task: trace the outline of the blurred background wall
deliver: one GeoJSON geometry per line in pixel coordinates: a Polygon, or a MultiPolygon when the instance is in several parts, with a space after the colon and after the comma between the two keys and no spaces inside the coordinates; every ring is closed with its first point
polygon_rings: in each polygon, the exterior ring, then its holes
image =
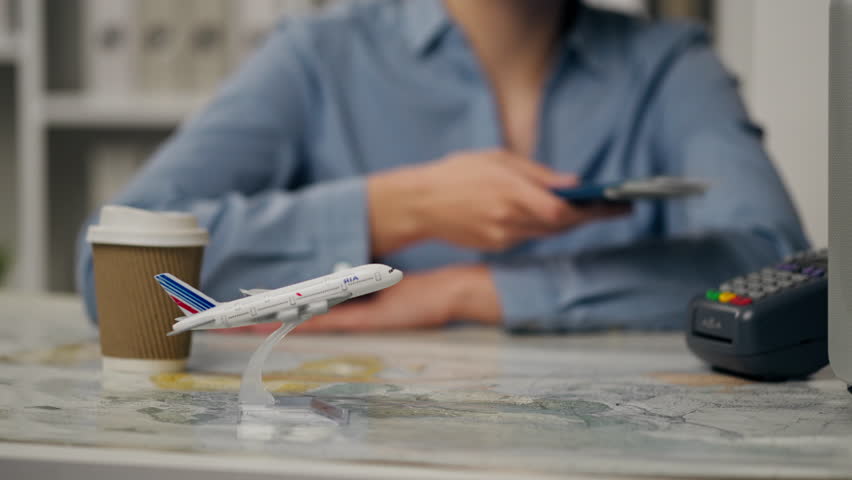
{"type": "Polygon", "coordinates": [[[828,131],[828,34],[829,0],[717,0],[716,11],[717,45],[722,58],[741,80],[744,95],[753,115],[766,130],[766,145],[795,200],[810,238],[816,246],[827,246],[828,131]]]}
{"type": "MultiPolygon", "coordinates": [[[[1,286],[71,292],[73,288],[73,251],[77,229],[87,214],[119,190],[164,138],[208,97],[221,78],[231,72],[282,15],[296,17],[349,0],[0,0],[0,263],[1,286]]],[[[741,78],[747,104],[768,133],[768,146],[796,200],[814,244],[826,245],[827,97],[827,38],[828,0],[588,0],[600,6],[648,17],[687,17],[709,24],[724,62],[741,78]]]]}

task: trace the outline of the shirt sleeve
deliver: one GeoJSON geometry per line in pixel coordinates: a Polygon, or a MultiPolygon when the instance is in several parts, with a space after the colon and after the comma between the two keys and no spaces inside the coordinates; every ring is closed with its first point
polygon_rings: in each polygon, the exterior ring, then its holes
{"type": "MultiPolygon", "coordinates": [[[[180,129],[155,155],[149,163],[113,203],[154,210],[188,211],[194,213],[210,233],[210,242],[205,251],[201,280],[202,288],[217,299],[227,300],[239,296],[239,288],[274,287],[329,273],[336,262],[367,263],[369,257],[365,181],[360,177],[302,186],[304,162],[303,143],[310,127],[308,111],[313,91],[309,68],[299,48],[305,33],[282,24],[256,54],[224,85],[210,104],[180,129]]],[[[85,225],[78,240],[77,283],[92,318],[96,317],[91,249],[85,242],[85,225]]]]}
{"type": "Polygon", "coordinates": [[[647,121],[654,121],[655,152],[666,174],[704,179],[712,186],[701,198],[666,203],[661,209],[665,233],[663,237],[617,248],[590,250],[579,254],[540,258],[513,259],[491,264],[492,277],[500,293],[505,325],[508,329],[550,331],[613,328],[667,329],[684,327],[689,298],[733,276],[771,264],[787,254],[809,247],[795,210],[762,145],[761,131],[749,120],[737,92],[735,80],[723,69],[702,32],[696,31],[672,54],[647,121]]]}

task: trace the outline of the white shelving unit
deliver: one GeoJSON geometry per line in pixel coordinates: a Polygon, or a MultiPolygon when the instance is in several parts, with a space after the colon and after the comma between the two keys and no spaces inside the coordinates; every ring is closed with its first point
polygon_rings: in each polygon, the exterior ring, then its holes
{"type": "Polygon", "coordinates": [[[14,93],[18,70],[16,65],[19,58],[17,37],[6,35],[0,38],[0,85],[2,85],[0,92],[0,218],[3,218],[7,227],[0,229],[0,255],[2,255],[17,242],[17,191],[18,176],[16,130],[17,118],[16,99],[14,93]]]}
{"type": "Polygon", "coordinates": [[[716,0],[718,50],[726,64],[741,80],[742,90],[751,113],[766,130],[766,146],[797,205],[806,230],[815,246],[825,246],[828,242],[828,161],[828,42],[829,0],[756,0],[745,2],[741,0],[716,0]]]}
{"type": "MultiPolygon", "coordinates": [[[[205,82],[204,87],[181,86],[182,93],[153,93],[157,87],[142,83],[110,92],[89,93],[98,86],[91,82],[86,48],[92,48],[91,15],[85,0],[19,0],[13,36],[0,36],[0,220],[11,224],[13,228],[0,230],[0,252],[11,251],[13,269],[0,286],[33,291],[57,290],[65,291],[73,289],[73,263],[77,232],[93,203],[91,192],[103,190],[93,188],[95,165],[93,152],[106,145],[131,148],[140,157],[166,138],[176,127],[203,105],[208,96],[196,92],[213,86],[205,82]],[[147,88],[149,93],[138,93],[147,88]]],[[[228,0],[229,8],[223,50],[228,66],[248,51],[246,41],[253,42],[273,25],[279,14],[303,14],[307,4],[304,0],[258,0],[251,3],[241,0],[228,0]],[[249,6],[260,6],[265,14],[246,23],[249,6]]],[[[126,12],[134,28],[139,28],[140,10],[131,9],[126,12]]],[[[200,29],[198,17],[189,16],[182,27],[200,29]]],[[[332,1],[311,0],[312,8],[324,8],[332,1]]],[[[137,31],[124,36],[137,43],[142,37],[137,31]]],[[[135,43],[130,54],[135,56],[142,44],[135,43]]],[[[176,38],[193,38],[181,31],[176,38]]],[[[148,0],[137,0],[136,8],[148,0]]]]}
{"type": "Polygon", "coordinates": [[[169,95],[147,98],[134,97],[100,98],[85,94],[80,90],[58,90],[49,88],[47,73],[52,58],[46,50],[48,15],[48,8],[69,8],[65,0],[25,0],[20,3],[18,30],[13,38],[0,37],[0,68],[8,67],[14,70],[13,94],[15,109],[12,130],[14,134],[14,153],[11,165],[3,165],[0,172],[14,171],[14,206],[1,213],[14,219],[15,239],[0,239],[12,245],[0,245],[12,251],[13,269],[7,282],[12,288],[40,291],[51,289],[67,290],[70,286],[69,274],[73,258],[74,227],[85,213],[77,209],[69,220],[67,212],[52,207],[66,203],[62,195],[85,197],[84,186],[79,186],[80,174],[76,173],[64,182],[62,176],[83,166],[79,149],[67,159],[63,149],[64,142],[69,137],[89,139],[119,135],[165,136],[204,102],[202,97],[169,95]],[[58,283],[54,278],[59,270],[63,277],[58,283]],[[58,184],[63,187],[60,193],[53,187],[58,184]]]}
{"type": "Polygon", "coordinates": [[[26,289],[41,290],[46,288],[46,270],[49,254],[46,248],[47,216],[46,177],[45,148],[44,141],[45,135],[42,111],[42,99],[44,95],[43,68],[43,0],[30,0],[20,3],[20,15],[18,32],[15,94],[16,98],[17,196],[16,212],[17,230],[17,241],[13,248],[14,268],[13,285],[26,289]]]}

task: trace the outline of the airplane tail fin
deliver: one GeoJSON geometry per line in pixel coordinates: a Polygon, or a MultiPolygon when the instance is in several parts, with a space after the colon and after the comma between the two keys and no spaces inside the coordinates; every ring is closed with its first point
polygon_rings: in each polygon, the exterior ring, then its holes
{"type": "Polygon", "coordinates": [[[217,305],[216,301],[169,273],[162,273],[154,276],[160,285],[177,305],[187,316],[192,315],[211,308],[217,305]]]}

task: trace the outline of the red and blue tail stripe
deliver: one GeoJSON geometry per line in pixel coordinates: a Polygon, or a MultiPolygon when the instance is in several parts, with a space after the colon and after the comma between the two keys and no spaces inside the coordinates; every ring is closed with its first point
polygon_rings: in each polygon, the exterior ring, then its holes
{"type": "Polygon", "coordinates": [[[192,315],[214,307],[218,304],[214,300],[195,289],[171,274],[164,273],[154,276],[159,284],[186,315],[192,315]]]}

